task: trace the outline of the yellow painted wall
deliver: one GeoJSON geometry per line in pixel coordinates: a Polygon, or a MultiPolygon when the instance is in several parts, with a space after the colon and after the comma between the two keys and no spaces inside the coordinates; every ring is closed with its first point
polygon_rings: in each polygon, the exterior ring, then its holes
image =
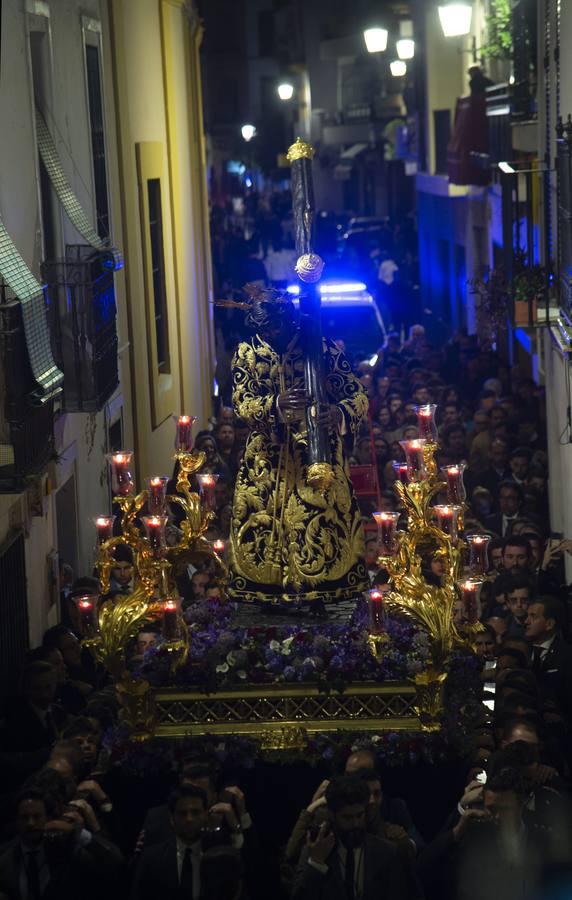
{"type": "Polygon", "coordinates": [[[126,255],[126,288],[135,429],[134,443],[139,477],[170,470],[173,449],[174,429],[170,416],[184,411],[199,416],[199,425],[204,424],[210,414],[212,331],[208,306],[210,279],[208,245],[208,225],[204,203],[205,170],[200,151],[202,140],[202,112],[200,106],[200,85],[191,79],[193,61],[190,56],[199,49],[195,37],[197,22],[190,5],[172,0],[108,0],[114,77],[114,95],[117,119],[124,244],[126,255]],[[163,211],[163,231],[169,328],[170,374],[150,377],[152,336],[145,310],[144,238],[137,170],[138,145],[161,145],[163,164],[161,179],[163,211]],[[158,422],[153,420],[153,408],[162,410],[158,422]]]}

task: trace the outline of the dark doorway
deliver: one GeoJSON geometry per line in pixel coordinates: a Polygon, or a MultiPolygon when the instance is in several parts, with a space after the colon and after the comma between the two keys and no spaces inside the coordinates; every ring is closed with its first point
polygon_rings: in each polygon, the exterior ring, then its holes
{"type": "Polygon", "coordinates": [[[70,564],[76,578],[78,573],[77,509],[77,505],[75,475],[72,475],[56,493],[56,511],[58,542],[58,552],[61,559],[70,564]]]}

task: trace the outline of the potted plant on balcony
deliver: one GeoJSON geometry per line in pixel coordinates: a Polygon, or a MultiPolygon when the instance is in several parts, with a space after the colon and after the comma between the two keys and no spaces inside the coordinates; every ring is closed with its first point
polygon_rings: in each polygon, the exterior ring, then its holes
{"type": "Polygon", "coordinates": [[[520,327],[534,324],[537,319],[539,300],[541,305],[545,296],[547,281],[547,274],[545,268],[539,265],[533,265],[525,268],[515,275],[513,281],[514,303],[514,325],[520,327]]]}

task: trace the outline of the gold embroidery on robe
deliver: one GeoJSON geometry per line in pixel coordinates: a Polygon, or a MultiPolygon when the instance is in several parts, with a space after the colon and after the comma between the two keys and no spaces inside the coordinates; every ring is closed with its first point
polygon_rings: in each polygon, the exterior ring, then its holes
{"type": "MultiPolygon", "coordinates": [[[[318,599],[333,600],[353,596],[367,585],[363,562],[364,544],[360,515],[349,479],[349,465],[344,452],[344,438],[332,428],[331,445],[334,482],[324,494],[307,485],[306,435],[305,422],[283,424],[275,403],[280,392],[304,385],[302,354],[294,339],[287,353],[281,356],[257,335],[251,342],[240,343],[233,361],[233,403],[237,416],[249,424],[251,431],[236,483],[231,530],[231,593],[239,599],[318,599]]],[[[355,434],[367,413],[368,398],[343,353],[330,341],[324,343],[327,400],[342,410],[346,435],[355,434]]]]}

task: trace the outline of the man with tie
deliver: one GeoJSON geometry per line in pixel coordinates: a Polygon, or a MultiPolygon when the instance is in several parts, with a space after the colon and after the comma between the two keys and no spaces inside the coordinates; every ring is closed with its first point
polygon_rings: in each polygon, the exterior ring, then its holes
{"type": "Polygon", "coordinates": [[[62,807],[57,797],[31,785],[23,790],[16,803],[17,838],[8,844],[0,856],[0,895],[3,891],[12,900],[87,900],[93,900],[103,896],[110,900],[123,897],[121,876],[122,862],[121,854],[112,843],[86,829],[84,821],[76,806],[62,807]]]}
{"type": "Polygon", "coordinates": [[[203,789],[192,785],[181,785],[171,796],[169,800],[172,834],[167,840],[144,850],[137,865],[130,900],[199,900],[201,893],[200,871],[202,852],[202,833],[207,824],[208,814],[207,794],[203,789]]]}
{"type": "Polygon", "coordinates": [[[56,674],[52,665],[43,661],[34,661],[26,666],[22,674],[21,695],[8,703],[6,714],[0,737],[0,748],[7,754],[6,761],[14,766],[14,771],[21,775],[26,775],[34,771],[46,762],[50,754],[50,749],[58,737],[66,721],[66,713],[54,702],[57,687],[56,674]]]}
{"type": "Polygon", "coordinates": [[[553,702],[569,721],[572,711],[572,648],[565,641],[561,634],[561,627],[563,612],[561,603],[555,598],[546,596],[536,598],[529,607],[526,622],[526,637],[533,647],[532,664],[541,692],[546,700],[553,702]]]}
{"type": "Polygon", "coordinates": [[[326,802],[329,820],[323,823],[315,836],[309,834],[307,844],[300,858],[293,893],[293,900],[380,900],[405,900],[409,896],[404,864],[395,847],[382,838],[366,833],[366,816],[370,795],[367,784],[354,776],[343,776],[329,783],[326,792],[326,802]]]}

